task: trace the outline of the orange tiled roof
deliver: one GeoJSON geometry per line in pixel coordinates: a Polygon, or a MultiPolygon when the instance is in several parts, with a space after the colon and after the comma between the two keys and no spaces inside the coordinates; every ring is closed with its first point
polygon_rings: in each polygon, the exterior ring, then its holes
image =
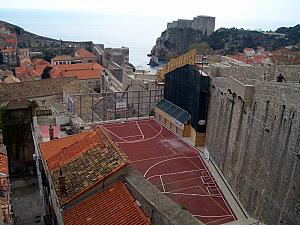
{"type": "Polygon", "coordinates": [[[29,74],[28,73],[28,72],[25,66],[19,66],[21,67],[17,67],[15,68],[16,76],[17,77],[23,77],[29,74]]]}
{"type": "Polygon", "coordinates": [[[100,129],[94,129],[96,130],[90,132],[83,138],[79,140],[74,142],[67,146],[63,148],[55,155],[50,158],[48,158],[47,162],[49,170],[52,171],[70,161],[86,151],[87,151],[98,146],[98,145],[102,148],[106,147],[105,146],[105,145],[102,141],[102,135],[100,129]]]}
{"type": "Polygon", "coordinates": [[[66,55],[61,55],[57,56],[51,59],[51,61],[71,61],[73,59],[72,56],[66,55]]]}
{"type": "Polygon", "coordinates": [[[47,66],[51,66],[51,64],[43,59],[37,59],[33,61],[33,64],[28,64],[20,66],[15,68],[16,76],[22,80],[24,80],[25,77],[33,77],[31,78],[39,77],[41,76],[44,70],[47,66]]]}
{"type": "Polygon", "coordinates": [[[65,225],[99,224],[112,225],[147,225],[151,224],[140,208],[136,204],[134,199],[122,181],[118,181],[108,187],[86,199],[78,204],[67,210],[63,213],[63,217],[65,225]]]}
{"type": "Polygon", "coordinates": [[[124,167],[126,165],[127,159],[102,128],[98,127],[95,130],[80,134],[74,135],[69,137],[40,144],[40,147],[44,161],[46,162],[53,181],[56,192],[60,205],[66,204],[79,196],[86,191],[98,184],[102,180],[124,167]],[[65,178],[66,192],[60,194],[59,178],[61,170],[65,178]]]}
{"type": "Polygon", "coordinates": [[[5,41],[6,43],[12,45],[16,45],[16,39],[14,38],[7,38],[5,41]]]}
{"type": "Polygon", "coordinates": [[[1,51],[4,53],[12,53],[16,52],[16,49],[12,48],[7,48],[1,51]]]}
{"type": "Polygon", "coordinates": [[[20,60],[20,62],[21,66],[29,65],[33,65],[33,64],[30,58],[24,58],[20,60]]]}
{"type": "Polygon", "coordinates": [[[103,67],[97,63],[80,63],[78,64],[72,64],[56,65],[51,71],[51,77],[53,78],[66,77],[76,77],[83,80],[88,79],[96,79],[100,78],[102,73],[103,67]]]}
{"type": "Polygon", "coordinates": [[[96,57],[96,56],[87,50],[82,48],[80,49],[79,49],[75,51],[75,55],[77,55],[82,58],[91,58],[96,57]]]}
{"type": "Polygon", "coordinates": [[[37,59],[32,62],[36,65],[50,65],[48,66],[52,65],[50,63],[43,59],[37,59]]]}
{"type": "Polygon", "coordinates": [[[74,134],[74,135],[63,138],[42,143],[39,144],[40,146],[41,153],[44,160],[47,160],[52,157],[59,153],[60,151],[73,143],[74,143],[86,137],[90,132],[83,132],[85,133],[74,134]]]}

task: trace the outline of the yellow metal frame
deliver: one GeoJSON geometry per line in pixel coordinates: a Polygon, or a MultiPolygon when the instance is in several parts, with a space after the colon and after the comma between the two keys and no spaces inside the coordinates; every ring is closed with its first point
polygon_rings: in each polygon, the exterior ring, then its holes
{"type": "Polygon", "coordinates": [[[176,58],[171,60],[165,65],[160,69],[158,69],[156,79],[157,82],[160,83],[164,81],[164,78],[166,74],[173,71],[178,68],[182,67],[189,64],[191,65],[195,65],[196,57],[196,49],[194,49],[176,58]]]}

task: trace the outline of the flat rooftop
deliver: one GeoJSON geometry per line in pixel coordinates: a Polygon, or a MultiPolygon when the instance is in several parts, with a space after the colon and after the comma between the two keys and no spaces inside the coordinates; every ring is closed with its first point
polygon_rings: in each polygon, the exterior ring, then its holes
{"type": "Polygon", "coordinates": [[[222,224],[237,220],[236,216],[208,168],[200,156],[198,150],[190,145],[175,134],[153,119],[142,119],[123,122],[113,122],[102,125],[111,135],[114,140],[127,155],[130,161],[139,172],[159,190],[180,205],[205,224],[216,225],[222,224]]]}

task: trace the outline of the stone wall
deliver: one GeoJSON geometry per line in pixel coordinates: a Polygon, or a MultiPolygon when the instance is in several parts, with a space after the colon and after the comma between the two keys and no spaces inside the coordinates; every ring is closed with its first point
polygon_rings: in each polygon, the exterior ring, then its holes
{"type": "Polygon", "coordinates": [[[264,222],[269,225],[279,224],[292,225],[300,224],[300,161],[299,157],[300,147],[300,88],[298,83],[285,83],[253,81],[254,89],[254,95],[251,104],[247,104],[238,97],[234,97],[228,92],[226,78],[213,78],[212,82],[207,129],[206,147],[209,151],[213,160],[217,163],[227,180],[251,216],[264,222]]]}
{"type": "Polygon", "coordinates": [[[0,101],[8,101],[20,99],[30,99],[54,95],[62,95],[62,87],[66,84],[73,80],[76,80],[76,78],[60,78],[56,79],[49,79],[33,81],[29,81],[10,84],[8,84],[0,83],[0,101]]]}
{"type": "Polygon", "coordinates": [[[220,67],[212,67],[204,68],[204,71],[209,75],[215,77],[225,77],[232,76],[238,78],[258,79],[264,81],[275,81],[280,72],[285,78],[288,82],[299,82],[300,78],[300,65],[275,65],[273,66],[242,66],[220,67]]]}
{"type": "Polygon", "coordinates": [[[189,28],[202,31],[204,33],[202,34],[210,35],[214,32],[215,26],[215,17],[205,16],[196,16],[198,17],[194,17],[193,20],[190,20],[180,19],[167,24],[167,28],[189,28]]]}
{"type": "Polygon", "coordinates": [[[203,225],[203,223],[198,220],[194,217],[187,211],[174,202],[165,195],[163,194],[152,185],[139,173],[135,169],[130,168],[126,177],[125,175],[125,180],[127,184],[127,187],[134,197],[140,204],[146,216],[151,220],[151,224],[160,225],[203,225]]]}

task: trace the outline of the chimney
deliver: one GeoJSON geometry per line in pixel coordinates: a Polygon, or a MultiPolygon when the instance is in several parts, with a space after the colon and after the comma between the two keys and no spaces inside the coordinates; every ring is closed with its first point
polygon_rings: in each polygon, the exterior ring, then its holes
{"type": "Polygon", "coordinates": [[[59,193],[61,196],[66,195],[66,193],[67,189],[66,191],[65,177],[62,173],[62,171],[60,167],[58,180],[59,184],[59,193]]]}
{"type": "Polygon", "coordinates": [[[49,132],[50,140],[53,140],[54,138],[54,131],[50,123],[49,132]]]}

